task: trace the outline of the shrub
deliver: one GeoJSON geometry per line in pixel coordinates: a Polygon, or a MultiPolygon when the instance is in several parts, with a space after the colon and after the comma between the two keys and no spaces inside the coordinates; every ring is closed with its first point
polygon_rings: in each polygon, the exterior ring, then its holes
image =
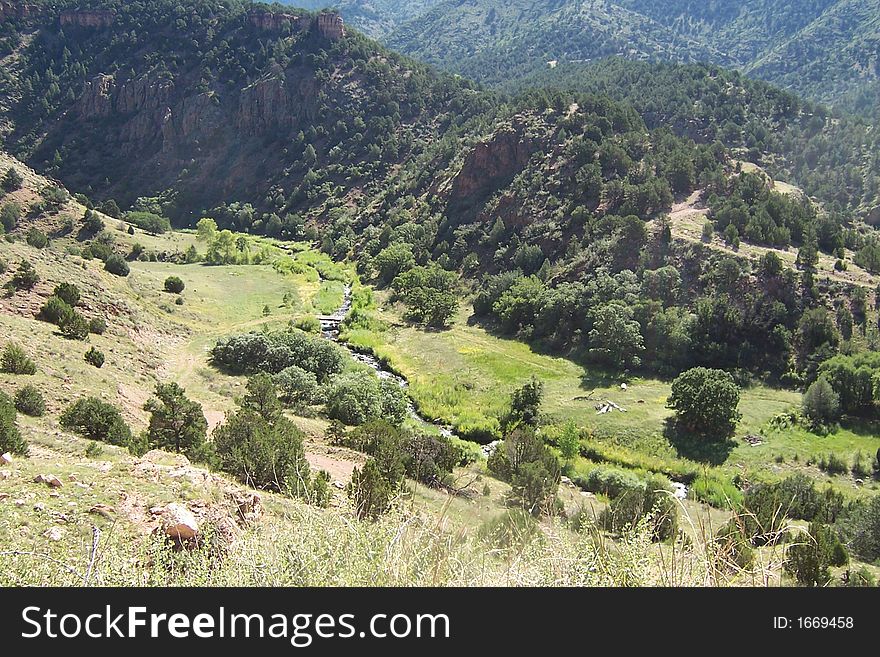
{"type": "Polygon", "coordinates": [[[183,292],[185,288],[185,283],[179,277],[175,276],[169,276],[164,283],[164,290],[170,293],[179,294],[183,292]]]}
{"type": "Polygon", "coordinates": [[[478,537],[494,549],[517,550],[529,545],[540,532],[537,522],[533,516],[523,509],[513,508],[483,523],[478,530],[478,537]]]}
{"type": "Polygon", "coordinates": [[[83,226],[83,231],[92,235],[96,235],[104,230],[105,224],[98,214],[89,209],[87,209],[84,215],[83,226]]]}
{"type": "Polygon", "coordinates": [[[34,227],[33,227],[28,230],[26,237],[26,242],[31,246],[38,249],[44,249],[48,244],[48,238],[45,233],[34,227]]]}
{"type": "Polygon", "coordinates": [[[299,330],[290,330],[267,333],[251,333],[234,336],[219,341],[211,351],[212,362],[216,365],[224,367],[235,373],[244,373],[267,372],[273,374],[294,365],[315,374],[318,380],[322,381],[343,371],[344,353],[339,347],[319,337],[309,335],[299,330]]]}
{"type": "Polygon", "coordinates": [[[64,315],[60,320],[58,325],[62,336],[68,339],[77,340],[84,340],[88,338],[89,332],[89,323],[83,316],[74,310],[71,310],[68,314],[64,315]]]}
{"type": "Polygon", "coordinates": [[[500,478],[511,483],[513,498],[524,508],[536,515],[549,512],[555,500],[561,473],[557,459],[535,434],[531,427],[519,427],[508,434],[502,443],[489,459],[487,464],[490,471],[500,478]]]}
{"type": "Polygon", "coordinates": [[[87,458],[96,458],[100,457],[103,453],[103,448],[98,442],[94,441],[90,441],[86,447],[84,454],[87,458]]]}
{"type": "Polygon", "coordinates": [[[116,408],[94,397],[80,398],[64,410],[60,417],[61,426],[93,440],[120,446],[127,446],[131,440],[131,431],[116,408]]]}
{"type": "Polygon", "coordinates": [[[840,399],[824,376],[820,376],[816,381],[811,384],[804,395],[802,402],[802,413],[809,420],[810,426],[818,428],[834,422],[840,417],[840,399]]]}
{"type": "Polygon", "coordinates": [[[170,221],[166,218],[150,212],[133,211],[126,213],[125,220],[149,233],[156,234],[163,234],[171,230],[170,221]]]}
{"type": "Polygon", "coordinates": [[[784,564],[785,570],[794,576],[800,584],[810,586],[823,586],[829,583],[831,579],[830,566],[844,566],[848,561],[848,556],[844,547],[833,529],[826,525],[818,523],[811,523],[808,533],[788,548],[784,564]]]}
{"type": "Polygon", "coordinates": [[[400,482],[391,481],[382,474],[374,458],[369,458],[362,468],[355,468],[346,490],[355,508],[355,513],[359,519],[374,519],[378,517],[389,509],[400,482]]]}
{"type": "Polygon", "coordinates": [[[128,276],[130,272],[130,268],[126,260],[117,254],[114,253],[109,255],[105,261],[105,270],[112,274],[122,277],[128,276]]]}
{"type": "Polygon", "coordinates": [[[33,289],[39,281],[40,277],[30,262],[26,260],[22,260],[13,276],[7,285],[12,289],[17,291],[33,289]]]}
{"type": "Polygon", "coordinates": [[[596,467],[588,473],[586,477],[575,477],[575,482],[586,491],[604,495],[612,499],[617,497],[626,491],[637,488],[643,485],[642,480],[634,473],[619,469],[604,467],[596,467]]]}
{"type": "Polygon", "coordinates": [[[360,425],[371,419],[382,417],[382,405],[383,397],[379,379],[372,372],[362,371],[356,371],[341,374],[334,378],[327,393],[327,413],[330,418],[339,420],[348,425],[360,425]]]}
{"type": "Polygon", "coordinates": [[[313,403],[318,398],[319,388],[315,374],[293,365],[274,375],[273,380],[277,388],[280,399],[289,407],[296,409],[300,409],[313,403]]]}
{"type": "Polygon", "coordinates": [[[279,416],[272,423],[252,409],[243,408],[232,416],[214,432],[213,440],[220,469],[257,488],[289,495],[303,495],[307,492],[310,478],[308,463],[305,458],[303,446],[303,433],[289,420],[279,416]]]}
{"type": "Polygon", "coordinates": [[[0,370],[5,373],[23,375],[34,375],[36,372],[36,365],[27,355],[23,348],[14,343],[10,342],[6,346],[0,359],[0,370]]]}
{"type": "Polygon", "coordinates": [[[847,474],[850,470],[850,468],[846,461],[841,457],[834,453],[829,453],[827,457],[822,457],[818,464],[819,468],[831,475],[847,474]]]}
{"type": "Polygon", "coordinates": [[[732,434],[741,415],[737,410],[740,396],[740,389],[730,374],[721,370],[698,367],[684,372],[675,379],[672,385],[672,392],[667,406],[675,410],[678,423],[686,429],[706,437],[719,438],[727,438],[732,434]]]}
{"type": "Polygon", "coordinates": [[[18,173],[14,167],[10,167],[5,173],[0,184],[5,192],[11,192],[20,189],[24,181],[23,177],[18,173]]]}
{"type": "Polygon", "coordinates": [[[94,318],[89,321],[89,332],[98,335],[104,334],[107,328],[107,322],[102,318],[94,318]]]}
{"type": "Polygon", "coordinates": [[[105,361],[105,357],[103,353],[92,346],[86,352],[84,356],[85,361],[97,368],[101,368],[105,361]]]}
{"type": "Polygon", "coordinates": [[[21,208],[17,203],[11,202],[6,202],[0,209],[0,226],[7,232],[14,230],[21,217],[21,208]]]}
{"type": "Polygon", "coordinates": [[[869,498],[853,502],[843,511],[836,521],[836,527],[840,532],[850,550],[862,561],[872,563],[880,559],[880,495],[874,495],[869,498]]]}
{"type": "Polygon", "coordinates": [[[313,315],[306,315],[296,320],[295,327],[307,333],[320,333],[321,329],[320,321],[313,315]]]}
{"type": "Polygon", "coordinates": [[[643,483],[636,487],[628,489],[612,500],[610,507],[603,514],[601,520],[611,531],[622,532],[628,527],[635,527],[642,518],[649,516],[652,536],[654,540],[662,541],[672,537],[676,533],[678,519],[677,508],[670,483],[663,477],[653,474],[643,483]]]}
{"type": "Polygon", "coordinates": [[[151,414],[148,431],[150,444],[161,449],[172,449],[178,453],[183,453],[191,460],[198,461],[206,457],[203,450],[207,431],[207,422],[200,404],[187,398],[183,389],[175,383],[157,385],[154,397],[145,404],[144,409],[151,414]]]}
{"type": "Polygon", "coordinates": [[[78,288],[75,284],[65,282],[56,286],[53,292],[53,295],[64,302],[71,307],[75,307],[80,302],[80,292],[78,288]]]}
{"type": "Polygon", "coordinates": [[[44,303],[40,310],[39,317],[45,321],[59,326],[63,320],[68,317],[74,312],[70,305],[62,299],[57,296],[53,295],[44,303]]]}
{"type": "Polygon", "coordinates": [[[16,409],[12,400],[4,393],[0,390],[0,453],[10,452],[14,454],[26,456],[28,453],[28,444],[21,435],[16,425],[16,409]]]}
{"type": "Polygon", "coordinates": [[[33,385],[25,385],[16,392],[14,399],[15,408],[20,412],[33,417],[39,417],[44,415],[46,408],[45,402],[43,397],[39,390],[33,385]]]}

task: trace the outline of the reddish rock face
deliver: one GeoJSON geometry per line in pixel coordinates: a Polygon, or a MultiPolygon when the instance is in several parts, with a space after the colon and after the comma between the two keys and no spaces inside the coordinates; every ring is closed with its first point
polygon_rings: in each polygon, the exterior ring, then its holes
{"type": "Polygon", "coordinates": [[[35,5],[16,2],[8,0],[2,0],[0,3],[0,17],[11,17],[26,18],[38,15],[41,9],[35,5]]]}
{"type": "Polygon", "coordinates": [[[60,23],[62,26],[73,25],[83,27],[90,27],[95,28],[111,26],[115,20],[115,12],[111,10],[65,10],[60,15],[60,23]]]}
{"type": "Polygon", "coordinates": [[[326,38],[332,40],[337,40],[341,38],[345,35],[343,18],[335,12],[325,12],[318,15],[317,24],[319,32],[326,38]]]}
{"type": "Polygon", "coordinates": [[[524,167],[537,147],[530,139],[523,137],[517,129],[510,127],[497,132],[489,141],[478,144],[467,158],[453,184],[450,200],[454,203],[469,203],[489,194],[495,189],[508,183],[524,167]]]}
{"type": "Polygon", "coordinates": [[[302,29],[300,17],[289,13],[283,13],[260,11],[253,11],[248,14],[248,19],[253,25],[262,30],[269,31],[280,31],[288,27],[297,30],[302,29]]]}

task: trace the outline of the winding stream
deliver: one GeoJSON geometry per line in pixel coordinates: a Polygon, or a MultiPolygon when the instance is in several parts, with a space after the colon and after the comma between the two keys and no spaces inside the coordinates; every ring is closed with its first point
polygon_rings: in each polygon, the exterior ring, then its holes
{"type": "MultiPolygon", "coordinates": [[[[352,286],[348,284],[344,288],[343,304],[332,314],[319,317],[323,337],[332,341],[344,348],[357,361],[369,367],[375,371],[380,379],[391,381],[405,390],[409,387],[407,380],[391,371],[372,355],[357,351],[349,345],[339,340],[339,327],[352,307],[352,286]]],[[[408,412],[409,416],[420,424],[437,428],[440,434],[448,438],[454,436],[452,429],[447,425],[429,420],[420,414],[411,398],[407,394],[408,412]]]]}

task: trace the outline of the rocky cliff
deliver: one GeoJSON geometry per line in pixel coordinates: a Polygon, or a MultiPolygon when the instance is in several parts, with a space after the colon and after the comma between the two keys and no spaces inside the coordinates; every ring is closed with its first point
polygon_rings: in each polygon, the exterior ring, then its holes
{"type": "Polygon", "coordinates": [[[115,11],[111,10],[78,10],[66,10],[61,12],[59,19],[61,26],[73,26],[95,28],[102,28],[112,26],[115,20],[115,11]]]}
{"type": "Polygon", "coordinates": [[[250,23],[259,29],[267,31],[281,31],[286,29],[297,30],[302,30],[308,25],[308,21],[303,19],[299,16],[289,13],[274,12],[259,10],[254,10],[248,13],[248,19],[250,23]]]}

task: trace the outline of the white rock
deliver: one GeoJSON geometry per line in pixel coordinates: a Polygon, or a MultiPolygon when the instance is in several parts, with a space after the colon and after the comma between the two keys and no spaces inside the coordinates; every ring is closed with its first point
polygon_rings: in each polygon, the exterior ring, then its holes
{"type": "Polygon", "coordinates": [[[55,541],[56,542],[62,540],[64,532],[61,528],[57,527],[52,527],[43,534],[44,537],[51,541],[55,541]]]}
{"type": "Polygon", "coordinates": [[[1,471],[0,472],[0,480],[6,480],[10,478],[11,477],[11,473],[9,471],[3,470],[1,471]]]}
{"type": "Polygon", "coordinates": [[[186,540],[194,538],[198,534],[199,530],[197,521],[194,515],[183,505],[176,503],[171,503],[165,509],[162,515],[163,527],[166,534],[178,540],[186,540]]]}
{"type": "Polygon", "coordinates": [[[12,455],[8,452],[1,454],[0,457],[0,464],[7,465],[11,463],[12,463],[13,459],[12,455]]]}

